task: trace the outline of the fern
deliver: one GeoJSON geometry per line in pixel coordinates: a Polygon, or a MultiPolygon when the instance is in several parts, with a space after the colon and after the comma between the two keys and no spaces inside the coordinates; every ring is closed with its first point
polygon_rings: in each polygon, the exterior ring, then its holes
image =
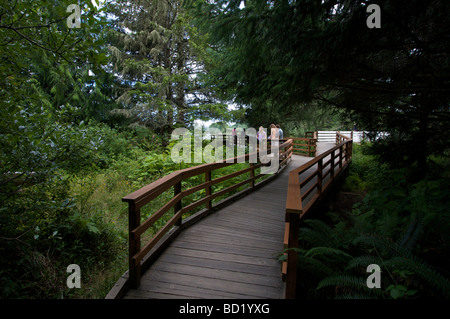
{"type": "Polygon", "coordinates": [[[299,235],[299,240],[304,242],[309,243],[314,246],[319,246],[338,247],[339,243],[333,232],[332,228],[323,222],[319,220],[315,220],[311,219],[304,222],[310,227],[308,228],[300,228],[299,235]]]}
{"type": "Polygon", "coordinates": [[[383,259],[377,256],[366,255],[362,255],[354,258],[349,261],[345,270],[349,270],[357,267],[361,267],[365,269],[368,265],[372,264],[376,264],[380,265],[383,261],[383,259]]]}
{"type": "Polygon", "coordinates": [[[306,247],[306,246],[325,245],[327,242],[322,235],[315,231],[309,228],[300,228],[299,231],[299,240],[302,244],[302,245],[306,247]]]}
{"type": "Polygon", "coordinates": [[[450,281],[442,276],[442,275],[432,268],[426,263],[415,256],[410,257],[395,257],[385,261],[382,265],[396,269],[408,270],[412,272],[425,283],[430,286],[434,288],[439,290],[446,298],[450,298],[450,281]]]}
{"type": "MultiPolygon", "coordinates": [[[[383,296],[383,292],[379,289],[371,289],[367,287],[366,280],[363,278],[351,275],[343,274],[328,277],[320,281],[316,289],[318,290],[327,287],[336,287],[337,290],[342,290],[344,295],[357,294],[361,296],[365,296],[367,298],[378,298],[383,296]]],[[[338,297],[339,295],[335,296],[338,297]]]]}
{"type": "MultiPolygon", "coordinates": [[[[422,290],[424,296],[441,296],[450,299],[450,282],[445,273],[433,268],[415,254],[414,250],[422,236],[438,226],[442,228],[446,225],[436,218],[432,218],[432,223],[426,219],[427,215],[424,215],[414,207],[411,211],[417,214],[405,216],[405,207],[409,202],[400,193],[392,213],[384,213],[379,217],[366,220],[372,226],[360,228],[377,232],[377,234],[365,234],[354,238],[359,231],[355,229],[357,222],[349,232],[348,224],[344,222],[338,223],[339,227],[332,228],[320,220],[305,220],[306,227],[300,229],[299,239],[304,250],[299,254],[299,263],[300,271],[308,282],[309,287],[316,287],[314,297],[322,296],[346,299],[387,298],[409,298],[417,292],[422,290]],[[367,266],[373,264],[380,265],[382,272],[382,289],[371,289],[367,287],[366,279],[368,275],[366,271],[367,266]],[[401,225],[408,219],[410,221],[406,228],[401,229],[401,225]],[[399,295],[394,293],[394,289],[401,290],[399,295]],[[430,228],[429,224],[433,224],[434,228],[430,228]]],[[[446,232],[439,231],[440,243],[448,236],[446,232]]],[[[359,223],[365,216],[353,215],[359,223]]],[[[388,200],[383,205],[388,208],[390,204],[388,200]]]]}
{"type": "Polygon", "coordinates": [[[314,276],[319,278],[323,278],[327,276],[330,276],[336,273],[336,270],[330,267],[319,260],[309,257],[307,257],[303,255],[299,255],[298,259],[299,261],[299,265],[301,273],[307,276],[314,276]]]}
{"type": "Polygon", "coordinates": [[[387,238],[377,235],[364,235],[356,238],[354,241],[355,244],[360,244],[362,248],[366,251],[370,252],[374,249],[378,255],[388,257],[388,258],[398,256],[407,256],[411,258],[412,254],[409,250],[402,247],[398,244],[387,238]]]}
{"type": "Polygon", "coordinates": [[[373,299],[375,298],[371,295],[373,294],[366,294],[355,292],[357,293],[344,293],[336,295],[337,296],[333,299],[348,299],[352,300],[359,299],[373,299]]]}
{"type": "Polygon", "coordinates": [[[428,285],[439,290],[444,296],[449,297],[450,295],[450,281],[444,277],[425,262],[413,254],[407,245],[408,248],[402,247],[401,245],[390,240],[379,236],[360,236],[355,241],[367,247],[374,247],[378,256],[374,257],[366,255],[356,258],[349,262],[348,268],[352,268],[358,266],[367,265],[371,263],[375,263],[383,267],[393,270],[398,269],[411,271],[421,280],[428,285]]]}
{"type": "Polygon", "coordinates": [[[337,268],[341,265],[346,264],[349,260],[353,258],[352,256],[342,250],[330,247],[314,247],[306,252],[305,256],[313,258],[321,261],[330,265],[336,265],[337,268]]]}
{"type": "Polygon", "coordinates": [[[339,249],[328,247],[314,247],[306,252],[305,256],[309,256],[313,257],[319,255],[335,255],[342,256],[348,259],[352,258],[352,256],[339,249]]]}
{"type": "Polygon", "coordinates": [[[341,275],[331,276],[324,279],[320,281],[316,289],[320,289],[324,287],[331,286],[335,286],[346,287],[358,290],[359,289],[363,288],[367,288],[366,281],[360,277],[353,276],[344,274],[341,275]]]}

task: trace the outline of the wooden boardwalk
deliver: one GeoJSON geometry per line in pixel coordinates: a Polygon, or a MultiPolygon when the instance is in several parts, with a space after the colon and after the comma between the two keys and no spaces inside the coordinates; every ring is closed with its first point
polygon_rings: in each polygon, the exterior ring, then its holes
{"type": "MultiPolygon", "coordinates": [[[[273,299],[284,298],[285,286],[281,278],[281,265],[277,260],[278,254],[282,252],[285,227],[286,195],[287,191],[289,171],[311,160],[311,158],[293,155],[289,166],[273,181],[233,203],[204,218],[181,232],[142,276],[139,288],[128,290],[123,298],[146,298],[207,298],[211,299],[228,298],[251,299],[269,298],[273,299]]],[[[319,143],[317,151],[318,155],[333,147],[336,143],[319,143]]]]}

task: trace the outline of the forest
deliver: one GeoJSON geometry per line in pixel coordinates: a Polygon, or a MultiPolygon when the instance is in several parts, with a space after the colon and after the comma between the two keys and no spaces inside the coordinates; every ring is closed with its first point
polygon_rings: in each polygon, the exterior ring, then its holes
{"type": "Polygon", "coordinates": [[[353,130],[390,133],[383,139],[354,145],[353,159],[346,182],[319,218],[308,219],[301,223],[298,253],[298,298],[317,299],[347,298],[415,299],[450,298],[450,19],[450,7],[447,0],[79,0],[0,0],[0,275],[0,299],[102,299],[128,267],[128,210],[121,198],[174,171],[197,164],[176,163],[171,159],[172,131],[183,127],[193,132],[195,127],[220,129],[268,127],[279,122],[286,136],[304,137],[306,131],[331,130],[353,130]],[[378,264],[387,280],[379,290],[366,288],[367,264],[378,264]],[[72,289],[66,284],[68,264],[81,265],[82,289],[72,289]],[[374,3],[380,10],[375,18],[367,8],[374,3]],[[369,19],[379,19],[377,27],[372,26],[369,19]]]}

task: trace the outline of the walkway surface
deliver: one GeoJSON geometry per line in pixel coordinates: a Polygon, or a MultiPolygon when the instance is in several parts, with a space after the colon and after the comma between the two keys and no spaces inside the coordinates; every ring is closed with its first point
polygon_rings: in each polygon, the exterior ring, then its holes
{"type": "MultiPolygon", "coordinates": [[[[286,201],[289,171],[311,160],[311,158],[293,155],[289,166],[273,181],[233,203],[204,218],[180,233],[163,253],[142,276],[139,289],[129,289],[123,298],[186,298],[190,299],[199,298],[217,299],[222,298],[256,299],[265,298],[277,299],[284,298],[284,284],[281,278],[281,264],[276,260],[283,249],[286,201]]],[[[333,147],[334,143],[318,143],[318,155],[333,147]]]]}

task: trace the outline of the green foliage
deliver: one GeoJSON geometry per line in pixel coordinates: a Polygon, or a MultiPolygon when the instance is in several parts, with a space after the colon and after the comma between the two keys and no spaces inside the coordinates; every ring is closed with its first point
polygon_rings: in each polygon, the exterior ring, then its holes
{"type": "Polygon", "coordinates": [[[417,166],[417,172],[422,179],[426,170],[426,158],[431,154],[439,154],[449,149],[449,107],[450,95],[447,89],[450,70],[447,56],[441,52],[448,52],[450,43],[446,37],[450,30],[449,24],[442,23],[450,13],[450,7],[442,0],[427,1],[385,0],[378,1],[382,14],[382,28],[371,29],[367,27],[367,2],[354,0],[344,1],[329,0],[319,1],[300,0],[286,1],[186,1],[195,13],[204,33],[209,35],[217,54],[222,56],[214,69],[224,88],[233,91],[237,102],[246,106],[251,125],[275,121],[282,122],[285,127],[290,120],[308,126],[308,107],[312,108],[317,126],[333,126],[334,116],[324,123],[319,120],[321,108],[325,109],[327,116],[334,107],[343,112],[363,130],[378,131],[389,131],[389,137],[377,142],[376,154],[384,160],[399,167],[417,166]]]}
{"type": "Polygon", "coordinates": [[[0,250],[3,257],[1,263],[2,275],[1,296],[18,298],[29,297],[61,297],[59,292],[65,276],[65,267],[74,259],[89,255],[93,263],[101,262],[106,255],[95,250],[103,248],[113,252],[108,246],[112,240],[110,231],[102,226],[100,221],[84,215],[76,215],[68,189],[69,174],[98,163],[97,152],[102,143],[94,126],[90,128],[77,118],[79,109],[86,100],[82,100],[82,95],[86,96],[88,90],[79,80],[87,81],[87,69],[91,70],[98,75],[102,74],[102,65],[106,62],[104,53],[99,50],[103,41],[98,37],[105,18],[87,1],[80,1],[79,5],[86,8],[82,15],[83,27],[78,30],[72,30],[67,27],[67,7],[72,1],[39,1],[4,1],[0,9],[1,22],[0,33],[3,41],[0,45],[0,102],[3,112],[0,122],[0,184],[1,222],[0,250]],[[71,67],[70,63],[77,64],[79,68],[71,67]]]}
{"type": "Polygon", "coordinates": [[[448,163],[442,156],[433,163],[439,162],[440,169],[436,169],[420,182],[412,182],[413,170],[403,169],[393,169],[385,164],[379,164],[373,155],[367,155],[367,146],[356,146],[348,180],[361,182],[357,190],[363,190],[367,193],[362,201],[355,204],[352,211],[342,214],[328,213],[328,222],[312,219],[304,221],[299,233],[299,284],[304,298],[391,298],[395,299],[424,298],[448,298],[450,289],[450,277],[447,258],[449,251],[448,230],[450,226],[450,216],[447,208],[449,204],[448,163]],[[369,289],[366,285],[366,280],[369,275],[365,270],[369,264],[378,264],[381,268],[381,289],[369,289]]]}
{"type": "MultiPolygon", "coordinates": [[[[47,52],[42,53],[31,57],[30,66],[33,73],[33,85],[30,92],[37,93],[51,105],[50,111],[55,112],[62,106],[69,105],[75,109],[69,118],[77,122],[86,121],[93,119],[100,121],[106,122],[111,120],[111,116],[110,111],[117,106],[113,99],[115,96],[114,91],[117,85],[114,80],[112,74],[105,72],[103,69],[97,70],[94,75],[92,65],[87,63],[81,64],[60,63],[50,58],[47,52]]],[[[103,53],[107,49],[99,42],[97,50],[103,53]]]]}
{"type": "Polygon", "coordinates": [[[2,163],[0,173],[1,204],[0,215],[0,250],[3,257],[1,262],[2,276],[2,288],[0,292],[2,298],[56,298],[73,296],[76,292],[67,289],[65,283],[67,266],[73,263],[80,264],[85,282],[91,279],[97,271],[122,255],[125,221],[121,221],[120,225],[115,224],[123,208],[120,198],[132,191],[130,183],[114,172],[119,159],[130,158],[139,151],[142,157],[145,152],[139,145],[144,145],[156,152],[161,139],[152,138],[152,132],[120,132],[102,124],[92,122],[74,124],[72,120],[78,108],[67,106],[53,111],[49,105],[36,106],[31,99],[24,101],[26,105],[10,108],[11,112],[1,119],[1,153],[2,163]],[[105,188],[100,197],[99,190],[107,184],[110,191],[105,188]]]}
{"type": "MultiPolygon", "coordinates": [[[[375,236],[362,236],[355,239],[355,244],[362,244],[371,250],[375,251],[377,255],[381,257],[382,261],[378,264],[394,274],[396,273],[399,281],[407,281],[406,285],[424,289],[428,288],[432,295],[440,295],[448,299],[450,288],[450,280],[446,278],[435,269],[415,255],[412,250],[413,246],[403,244],[407,242],[403,239],[398,243],[393,242],[386,238],[375,236]],[[416,280],[419,282],[414,282],[416,280]]],[[[353,262],[348,265],[348,269],[361,265],[359,259],[357,262],[353,262]]],[[[386,289],[389,291],[392,284],[386,289]]],[[[393,287],[397,286],[396,282],[393,287]]]]}
{"type": "Polygon", "coordinates": [[[107,5],[111,18],[111,28],[109,32],[111,61],[114,66],[114,72],[120,74],[122,89],[117,100],[122,106],[113,112],[126,117],[133,123],[148,127],[163,134],[168,134],[177,126],[191,126],[196,119],[210,120],[215,119],[221,120],[230,118],[226,104],[221,102],[209,80],[206,64],[210,58],[205,37],[199,34],[188,13],[182,5],[182,1],[149,1],[145,2],[120,0],[107,5]]]}
{"type": "Polygon", "coordinates": [[[347,275],[336,276],[328,277],[324,279],[318,284],[317,289],[320,289],[324,287],[332,286],[344,287],[351,291],[364,291],[368,292],[369,290],[364,279],[360,277],[351,276],[347,275]]]}
{"type": "MultiPolygon", "coordinates": [[[[242,117],[242,111],[228,112],[225,104],[217,99],[202,60],[214,63],[207,49],[205,38],[199,34],[179,1],[147,3],[152,19],[140,19],[136,16],[129,16],[129,30],[150,30],[145,39],[138,35],[128,33],[123,39],[117,31],[123,27],[110,21],[107,29],[107,22],[116,14],[121,17],[129,13],[120,9],[124,6],[138,6],[137,2],[120,1],[95,9],[90,0],[77,1],[82,10],[81,28],[68,29],[66,9],[72,0],[30,1],[4,1],[0,7],[0,104],[2,111],[0,122],[0,267],[0,298],[40,298],[99,297],[99,293],[90,291],[90,285],[95,286],[95,281],[110,282],[108,264],[117,263],[116,269],[124,270],[124,253],[126,249],[127,209],[121,201],[122,197],[174,170],[190,166],[172,163],[166,132],[147,129],[167,122],[169,128],[182,125],[190,126],[198,118],[228,121],[236,115],[242,117]],[[122,117],[119,108],[128,112],[133,106],[117,98],[128,94],[137,102],[150,102],[150,108],[161,113],[134,114],[142,121],[134,125],[132,120],[122,117]],[[84,290],[69,290],[66,286],[66,266],[73,263],[80,264],[84,290]],[[139,52],[144,58],[121,60],[114,46],[120,47],[125,55],[139,52]],[[172,24],[164,20],[162,11],[175,16],[172,24]],[[156,124],[146,126],[145,120],[156,124]]],[[[151,207],[143,210],[143,216],[151,214],[153,208],[159,206],[173,194],[168,192],[151,207]]],[[[186,198],[186,202],[195,200],[204,194],[196,193],[186,198]]],[[[184,186],[197,185],[203,181],[193,179],[184,186]]]]}
{"type": "MultiPolygon", "coordinates": [[[[229,121],[256,126],[280,122],[286,134],[302,136],[308,130],[343,128],[348,125],[347,110],[355,111],[351,117],[362,128],[391,130],[389,138],[376,143],[369,149],[355,146],[352,170],[345,186],[350,191],[369,191],[365,199],[344,217],[336,217],[333,227],[312,220],[301,231],[299,257],[306,273],[313,274],[302,284],[310,297],[334,296],[333,284],[341,297],[362,296],[367,292],[359,290],[366,262],[376,262],[384,267],[393,281],[383,286],[382,297],[405,298],[421,296],[447,296],[448,287],[447,260],[449,249],[448,143],[447,63],[444,54],[449,42],[439,42],[448,32],[448,26],[441,23],[448,14],[447,8],[438,0],[429,5],[419,1],[381,1],[386,5],[385,28],[374,33],[357,26],[364,21],[364,5],[357,1],[283,1],[277,2],[247,1],[242,9],[241,1],[186,1],[194,10],[187,10],[180,1],[114,1],[97,10],[89,0],[77,1],[82,8],[82,24],[80,29],[68,29],[66,8],[72,0],[3,1],[0,11],[0,105],[3,111],[0,125],[0,298],[56,298],[100,296],[94,292],[68,290],[65,284],[67,264],[80,264],[85,282],[109,282],[107,267],[114,262],[123,270],[126,247],[127,209],[121,201],[122,197],[169,173],[196,164],[175,164],[170,158],[169,132],[173,127],[192,126],[194,119],[218,120],[221,128],[229,121]],[[225,102],[231,100],[243,107],[229,112],[225,102]],[[191,15],[197,8],[205,19],[193,20],[191,15]],[[200,20],[212,34],[198,32],[200,20]],[[376,163],[380,159],[390,162],[390,166],[376,163]],[[411,38],[405,30],[420,38],[411,38]],[[370,233],[384,236],[361,236],[370,233]]],[[[170,189],[142,210],[142,218],[146,218],[172,198],[174,189],[170,189]]],[[[213,186],[213,191],[219,191],[247,179],[249,172],[213,186]]],[[[217,169],[212,178],[233,173],[247,164],[240,164],[217,169]]],[[[188,205],[205,195],[203,189],[183,199],[183,205],[188,205]]],[[[204,183],[202,175],[183,182],[184,189],[204,183]]],[[[166,214],[151,230],[149,236],[156,232],[170,216],[166,214]]],[[[241,190],[243,186],[213,201],[241,190]]]]}

